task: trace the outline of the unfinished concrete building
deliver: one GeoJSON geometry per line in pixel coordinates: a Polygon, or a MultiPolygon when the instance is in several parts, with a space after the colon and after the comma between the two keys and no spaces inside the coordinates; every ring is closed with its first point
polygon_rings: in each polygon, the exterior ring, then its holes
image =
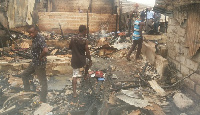
{"type": "Polygon", "coordinates": [[[39,4],[45,7],[40,7],[39,14],[38,12],[39,18],[38,23],[41,30],[46,31],[52,31],[59,32],[60,28],[59,24],[60,24],[62,28],[64,33],[69,33],[76,32],[78,27],[78,26],[82,24],[87,25],[87,12],[89,12],[89,16],[88,14],[90,32],[95,32],[99,31],[103,29],[109,31],[115,31],[116,29],[116,21],[117,7],[119,3],[119,0],[100,0],[102,1],[94,0],[85,0],[87,1],[76,0],[70,1],[72,0],[58,0],[60,1],[52,0],[46,0],[42,3],[39,4]]]}
{"type": "MultiPolygon", "coordinates": [[[[182,79],[186,76],[194,72],[198,69],[200,61],[200,49],[199,51],[200,45],[199,41],[200,39],[200,16],[199,12],[200,8],[200,1],[198,0],[167,0],[156,0],[156,4],[155,7],[162,11],[166,13],[170,13],[169,15],[169,19],[167,32],[167,36],[168,60],[174,64],[175,64],[178,74],[178,79],[182,79]]],[[[199,73],[195,73],[190,76],[190,77],[183,81],[189,90],[191,90],[197,94],[200,95],[200,75],[199,73]]]]}

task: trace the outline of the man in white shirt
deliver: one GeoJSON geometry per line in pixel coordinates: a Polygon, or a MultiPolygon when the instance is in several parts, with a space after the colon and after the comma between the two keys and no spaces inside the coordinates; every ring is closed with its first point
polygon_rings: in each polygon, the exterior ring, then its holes
{"type": "Polygon", "coordinates": [[[152,27],[154,15],[154,12],[150,9],[152,8],[148,8],[147,15],[147,20],[146,24],[147,22],[146,27],[146,32],[148,35],[149,31],[154,27],[152,27]]]}

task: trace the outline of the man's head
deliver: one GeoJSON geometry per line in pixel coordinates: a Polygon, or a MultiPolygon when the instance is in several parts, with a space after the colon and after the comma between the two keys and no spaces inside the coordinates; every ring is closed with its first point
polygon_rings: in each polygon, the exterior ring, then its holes
{"type": "Polygon", "coordinates": [[[27,28],[27,32],[28,32],[30,37],[35,38],[37,36],[38,32],[38,31],[35,26],[31,25],[28,25],[27,28]]]}
{"type": "Polygon", "coordinates": [[[79,28],[79,33],[83,34],[85,36],[87,32],[87,29],[85,25],[80,25],[79,28]]]}

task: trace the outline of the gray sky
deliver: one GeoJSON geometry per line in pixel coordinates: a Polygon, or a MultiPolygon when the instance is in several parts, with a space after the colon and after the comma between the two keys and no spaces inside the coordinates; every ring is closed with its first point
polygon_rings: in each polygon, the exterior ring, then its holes
{"type": "Polygon", "coordinates": [[[129,1],[140,3],[151,6],[154,6],[155,2],[155,0],[126,0],[129,1]]]}

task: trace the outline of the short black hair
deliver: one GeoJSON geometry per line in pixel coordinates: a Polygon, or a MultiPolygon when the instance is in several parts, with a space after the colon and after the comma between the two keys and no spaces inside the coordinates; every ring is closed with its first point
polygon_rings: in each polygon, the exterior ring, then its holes
{"type": "Polygon", "coordinates": [[[79,32],[81,33],[86,30],[87,30],[86,26],[84,25],[80,25],[79,28],[79,32]]]}

